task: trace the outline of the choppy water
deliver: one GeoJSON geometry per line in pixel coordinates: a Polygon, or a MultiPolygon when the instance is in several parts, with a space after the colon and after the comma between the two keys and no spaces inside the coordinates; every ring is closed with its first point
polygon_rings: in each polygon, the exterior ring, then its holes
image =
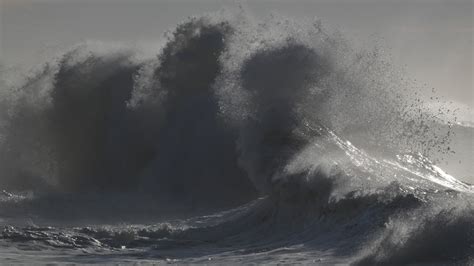
{"type": "Polygon", "coordinates": [[[436,112],[426,109],[413,84],[406,80],[376,48],[358,52],[341,35],[324,28],[319,21],[296,21],[275,16],[259,22],[245,18],[245,14],[228,14],[224,12],[189,19],[176,27],[162,47],[157,47],[157,57],[145,58],[131,48],[101,43],[80,44],[28,74],[18,77],[7,71],[2,74],[0,107],[0,222],[3,228],[0,238],[0,257],[3,262],[78,263],[128,262],[197,263],[351,263],[358,264],[455,263],[468,264],[474,261],[474,187],[446,173],[437,164],[453,154],[452,139],[466,162],[471,161],[469,147],[458,143],[472,143],[472,128],[458,123],[454,112],[447,107],[436,112]]]}

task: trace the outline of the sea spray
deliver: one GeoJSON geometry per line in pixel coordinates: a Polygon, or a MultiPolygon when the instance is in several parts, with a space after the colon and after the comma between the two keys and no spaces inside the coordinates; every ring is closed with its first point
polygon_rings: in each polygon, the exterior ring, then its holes
{"type": "Polygon", "coordinates": [[[130,258],[159,255],[164,260],[171,257],[190,262],[204,262],[210,257],[234,263],[244,260],[257,263],[273,261],[294,253],[307,263],[316,256],[331,262],[391,263],[442,262],[469,262],[473,244],[472,234],[460,235],[460,231],[472,228],[472,186],[458,181],[435,165],[435,154],[448,152],[452,127],[424,108],[423,102],[400,76],[380,48],[356,51],[343,36],[322,26],[320,21],[298,21],[274,15],[263,21],[248,19],[245,14],[220,13],[190,18],[177,26],[153,58],[139,57],[137,51],[112,44],[88,43],[76,46],[16,82],[2,82],[0,105],[0,184],[5,191],[0,208],[7,224],[1,237],[10,243],[39,243],[39,249],[61,248],[86,249],[90,252],[126,252],[130,258]],[[457,236],[459,247],[448,248],[442,243],[430,245],[434,233],[457,236]],[[409,250],[420,245],[424,248],[416,254],[409,250]],[[377,249],[368,248],[382,242],[387,244],[377,249]],[[117,225],[123,222],[139,223],[135,226],[117,225]],[[25,216],[36,221],[24,225],[25,216]],[[170,224],[159,222],[176,217],[170,224]],[[42,227],[34,223],[60,225],[42,227]],[[431,258],[439,250],[446,251],[431,258]]]}

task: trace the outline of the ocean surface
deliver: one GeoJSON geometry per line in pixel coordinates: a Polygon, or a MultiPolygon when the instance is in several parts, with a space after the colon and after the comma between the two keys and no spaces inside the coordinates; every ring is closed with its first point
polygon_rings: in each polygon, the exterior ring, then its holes
{"type": "Polygon", "coordinates": [[[274,15],[259,22],[244,13],[221,12],[188,18],[165,35],[163,42],[150,57],[135,47],[92,41],[79,44],[25,73],[2,67],[0,78],[0,263],[229,263],[376,264],[447,264],[468,265],[474,263],[474,186],[467,181],[472,180],[473,133],[472,121],[460,121],[459,109],[441,99],[419,94],[420,87],[395,66],[381,48],[376,46],[358,50],[340,33],[326,27],[318,20],[295,20],[274,15]]]}

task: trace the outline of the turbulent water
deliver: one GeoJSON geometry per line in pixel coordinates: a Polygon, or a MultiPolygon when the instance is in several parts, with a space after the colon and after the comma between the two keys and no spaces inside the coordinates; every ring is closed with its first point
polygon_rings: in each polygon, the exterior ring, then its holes
{"type": "Polygon", "coordinates": [[[4,230],[0,233],[0,257],[3,262],[73,263],[134,262],[173,263],[343,263],[366,264],[451,263],[468,264],[474,262],[474,187],[447,174],[436,164],[454,152],[450,142],[457,132],[464,131],[469,144],[472,129],[445,118],[453,110],[440,108],[437,113],[425,108],[414,84],[392,65],[379,47],[357,51],[341,34],[323,27],[319,21],[295,21],[275,15],[263,21],[256,21],[243,14],[223,13],[188,18],[169,33],[161,47],[157,46],[153,57],[144,56],[136,49],[96,42],[77,45],[26,75],[3,71],[0,95],[0,220],[4,230]]]}

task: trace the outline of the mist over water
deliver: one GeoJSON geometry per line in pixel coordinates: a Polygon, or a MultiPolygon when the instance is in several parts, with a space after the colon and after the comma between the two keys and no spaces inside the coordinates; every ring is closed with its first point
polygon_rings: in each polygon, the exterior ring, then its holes
{"type": "Polygon", "coordinates": [[[474,243],[473,187],[444,172],[437,164],[453,153],[452,139],[461,134],[467,142],[472,128],[456,124],[456,112],[448,106],[441,106],[438,113],[432,111],[382,52],[376,48],[357,51],[341,34],[327,28],[319,21],[299,21],[274,15],[263,21],[256,21],[241,13],[222,12],[187,19],[176,27],[154,57],[143,58],[136,49],[92,41],[78,45],[16,80],[9,71],[2,72],[0,96],[0,185],[3,191],[0,202],[0,217],[4,226],[0,256],[28,262],[22,255],[45,249],[44,262],[87,262],[157,260],[161,262],[207,262],[210,258],[229,263],[312,262],[369,264],[380,263],[471,263],[474,243]],[[67,250],[67,256],[55,257],[56,252],[67,250]],[[78,256],[85,249],[88,256],[78,256]]]}

